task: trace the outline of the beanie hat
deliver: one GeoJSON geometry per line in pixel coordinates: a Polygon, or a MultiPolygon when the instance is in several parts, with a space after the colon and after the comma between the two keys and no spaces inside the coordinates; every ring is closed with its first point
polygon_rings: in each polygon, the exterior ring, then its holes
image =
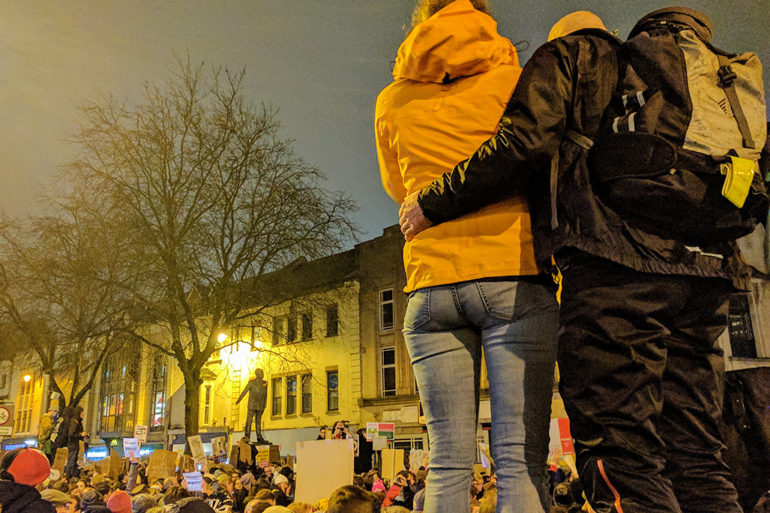
{"type": "Polygon", "coordinates": [[[62,505],[70,503],[73,499],[71,496],[59,490],[49,488],[40,492],[41,498],[45,501],[49,502],[53,505],[62,505]]]}
{"type": "Polygon", "coordinates": [[[288,483],[288,478],[282,474],[277,474],[274,478],[274,485],[278,485],[282,483],[288,483]]]}
{"type": "Polygon", "coordinates": [[[31,486],[35,486],[45,481],[50,474],[51,469],[47,458],[41,451],[31,448],[24,448],[15,450],[5,454],[0,462],[0,472],[3,474],[8,474],[15,483],[31,486]]]}
{"type": "Polygon", "coordinates": [[[90,506],[104,505],[103,496],[99,492],[92,488],[86,488],[81,495],[81,505],[83,510],[90,506]]]}
{"type": "Polygon", "coordinates": [[[208,504],[198,497],[188,497],[177,502],[178,509],[179,513],[213,513],[214,511],[208,504]]]}
{"type": "Polygon", "coordinates": [[[561,18],[551,29],[547,38],[548,41],[564,36],[569,35],[577,31],[587,29],[598,29],[606,31],[606,27],[598,16],[589,11],[575,11],[561,18]]]}
{"type": "Polygon", "coordinates": [[[119,490],[112,495],[107,502],[107,508],[113,513],[132,513],[132,508],[130,496],[125,491],[119,490]]]}

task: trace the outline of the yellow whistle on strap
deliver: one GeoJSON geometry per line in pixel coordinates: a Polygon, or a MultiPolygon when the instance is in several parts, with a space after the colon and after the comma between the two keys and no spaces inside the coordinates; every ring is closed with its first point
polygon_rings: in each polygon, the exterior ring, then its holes
{"type": "Polygon", "coordinates": [[[738,157],[730,156],[731,162],[721,164],[720,169],[722,174],[726,175],[722,190],[722,195],[737,207],[742,208],[748,195],[753,180],[756,164],[753,160],[738,157]]]}

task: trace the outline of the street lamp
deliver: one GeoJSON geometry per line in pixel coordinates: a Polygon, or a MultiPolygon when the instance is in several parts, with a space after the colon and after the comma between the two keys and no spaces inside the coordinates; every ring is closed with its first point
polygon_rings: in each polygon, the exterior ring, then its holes
{"type": "Polygon", "coordinates": [[[31,378],[31,375],[29,374],[25,374],[22,378],[25,383],[26,383],[30,382],[31,378]]]}

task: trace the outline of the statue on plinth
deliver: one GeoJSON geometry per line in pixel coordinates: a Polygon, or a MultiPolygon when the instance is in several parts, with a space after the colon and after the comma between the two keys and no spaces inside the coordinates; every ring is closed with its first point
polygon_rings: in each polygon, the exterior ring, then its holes
{"type": "Polygon", "coordinates": [[[244,428],[244,436],[250,440],[252,421],[254,421],[257,439],[257,443],[262,444],[269,444],[270,442],[263,438],[261,428],[261,418],[265,409],[267,394],[267,383],[264,379],[264,372],[260,369],[256,369],[255,374],[255,379],[248,381],[236,403],[237,404],[248,394],[249,396],[248,401],[246,422],[244,428]]]}

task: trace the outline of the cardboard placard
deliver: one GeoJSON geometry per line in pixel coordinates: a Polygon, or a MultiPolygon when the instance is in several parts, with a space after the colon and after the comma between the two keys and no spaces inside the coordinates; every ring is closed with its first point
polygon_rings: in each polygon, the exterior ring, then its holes
{"type": "Polygon", "coordinates": [[[253,461],[252,450],[251,445],[244,440],[238,441],[238,461],[246,464],[251,465],[253,461]]]}
{"type": "Polygon", "coordinates": [[[226,456],[226,439],[223,435],[222,437],[216,437],[211,440],[212,450],[212,455],[216,458],[222,458],[226,456]]]}
{"type": "Polygon", "coordinates": [[[352,482],[354,465],[353,441],[349,439],[343,440],[324,440],[297,442],[296,447],[297,458],[296,463],[297,480],[296,484],[295,501],[313,504],[324,498],[328,498],[335,489],[352,482]],[[323,472],[318,472],[319,462],[323,462],[323,472]]]}
{"type": "Polygon", "coordinates": [[[205,454],[202,441],[200,435],[194,435],[187,437],[191,450],[192,456],[195,460],[203,459],[205,458],[205,454]]]}
{"type": "Polygon", "coordinates": [[[125,457],[139,457],[139,442],[137,438],[123,438],[123,452],[125,457]]]}
{"type": "Polygon", "coordinates": [[[54,456],[52,468],[54,468],[60,472],[64,476],[64,469],[67,465],[67,456],[69,455],[69,451],[66,447],[62,447],[56,450],[56,455],[54,456]]]}
{"type": "Polygon", "coordinates": [[[95,466],[98,472],[103,475],[109,475],[110,459],[111,458],[107,457],[96,461],[95,466]]]}
{"type": "Polygon", "coordinates": [[[196,464],[192,457],[188,455],[182,455],[180,461],[179,465],[183,473],[184,472],[194,472],[196,469],[196,464]]]}
{"type": "Polygon", "coordinates": [[[187,492],[202,492],[202,475],[198,472],[184,472],[183,475],[187,483],[187,492]]]}
{"type": "Polygon", "coordinates": [[[394,482],[396,475],[399,471],[404,470],[404,451],[401,449],[382,449],[382,471],[381,476],[383,479],[390,480],[390,482],[394,482]]]}
{"type": "Polygon", "coordinates": [[[378,422],[366,422],[366,440],[370,442],[376,437],[378,436],[378,422]]]}
{"type": "Polygon", "coordinates": [[[112,449],[110,450],[108,476],[112,479],[116,481],[123,468],[123,461],[115,450],[112,449]]]}
{"type": "Polygon", "coordinates": [[[394,439],[395,429],[395,423],[378,423],[378,437],[385,438],[390,440],[394,439]]]}
{"type": "Polygon", "coordinates": [[[162,480],[176,472],[177,460],[178,456],[175,452],[163,450],[156,450],[150,454],[147,472],[148,480],[151,484],[158,480],[162,480]]]}

